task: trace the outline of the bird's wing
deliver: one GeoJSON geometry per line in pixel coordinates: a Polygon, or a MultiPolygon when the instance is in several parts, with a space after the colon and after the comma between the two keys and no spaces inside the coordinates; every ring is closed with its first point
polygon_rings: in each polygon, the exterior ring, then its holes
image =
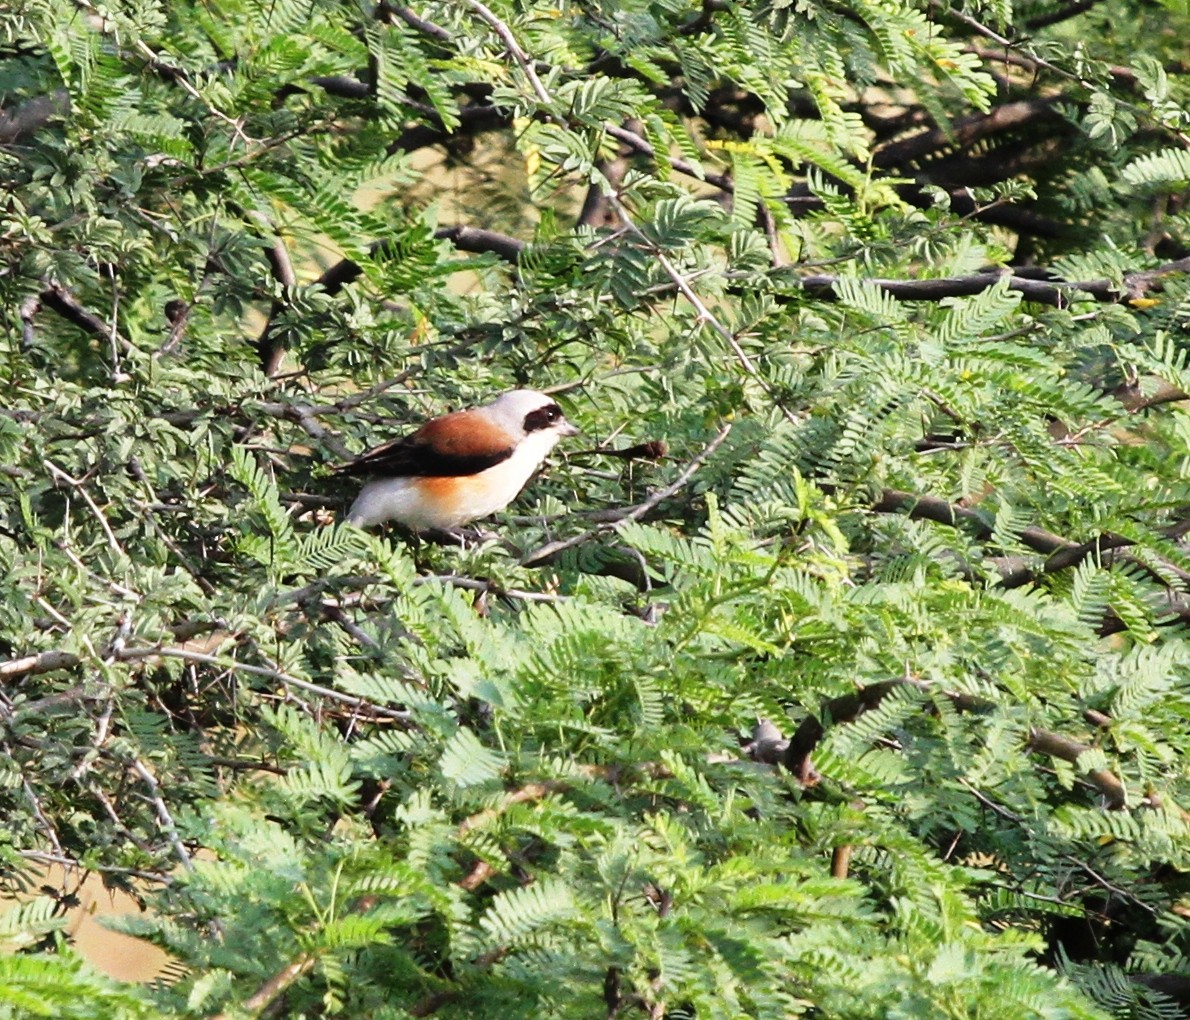
{"type": "Polygon", "coordinates": [[[339,473],[349,475],[373,475],[385,477],[447,477],[473,475],[501,463],[513,453],[516,441],[483,417],[476,419],[474,411],[459,411],[429,421],[414,433],[375,447],[336,469],[339,473]]]}

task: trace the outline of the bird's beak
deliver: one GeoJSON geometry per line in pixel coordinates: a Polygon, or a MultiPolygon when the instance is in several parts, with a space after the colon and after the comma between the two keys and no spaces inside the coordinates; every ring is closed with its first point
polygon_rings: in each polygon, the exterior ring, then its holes
{"type": "Polygon", "coordinates": [[[564,437],[580,435],[581,431],[579,428],[568,421],[564,421],[559,428],[560,435],[564,437]]]}

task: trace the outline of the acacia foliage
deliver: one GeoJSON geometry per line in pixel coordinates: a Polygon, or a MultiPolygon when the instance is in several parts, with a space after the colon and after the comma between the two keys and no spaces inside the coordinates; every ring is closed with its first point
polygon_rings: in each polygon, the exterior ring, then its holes
{"type": "Polygon", "coordinates": [[[1187,109],[1180,12],[1126,0],[1088,4],[618,2],[361,4],[306,0],[107,3],[30,0],[0,15],[3,360],[0,419],[1,867],[7,889],[30,891],[50,861],[97,871],[153,908],[122,925],[165,947],[175,962],[155,986],[117,986],[88,970],[60,933],[65,898],[41,898],[4,916],[0,1016],[887,1017],[1176,1017],[1189,961],[1185,725],[1190,714],[1186,532],[1187,109]],[[328,465],[399,427],[516,385],[563,386],[569,413],[601,447],[664,440],[663,460],[560,455],[491,536],[442,547],[332,525],[345,494],[328,465]]]}

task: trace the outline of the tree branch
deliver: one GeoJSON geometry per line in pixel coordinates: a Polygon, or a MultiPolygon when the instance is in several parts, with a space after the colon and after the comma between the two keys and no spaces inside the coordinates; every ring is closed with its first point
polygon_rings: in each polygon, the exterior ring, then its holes
{"type": "Polygon", "coordinates": [[[4,679],[47,672],[74,668],[82,660],[75,654],[57,650],[48,650],[43,652],[10,660],[0,663],[0,679],[4,679]]]}
{"type": "MultiPolygon", "coordinates": [[[[264,374],[270,378],[278,372],[286,352],[286,345],[274,335],[274,319],[285,306],[285,302],[278,298],[274,300],[267,323],[256,344],[261,367],[264,374]]],[[[274,278],[287,291],[292,291],[297,285],[297,279],[286,247],[282,238],[278,234],[265,252],[274,278]]]]}
{"type": "Polygon", "coordinates": [[[958,119],[946,130],[936,128],[918,133],[904,139],[886,143],[875,150],[872,157],[873,165],[883,169],[897,168],[921,159],[940,149],[967,148],[997,133],[1015,129],[1042,120],[1061,120],[1055,108],[1064,97],[1013,101],[996,107],[985,114],[977,114],[958,119]]]}
{"type": "Polygon", "coordinates": [[[1026,29],[1033,31],[1060,23],[1086,12],[1099,4],[1103,0],[1077,0],[1063,8],[1027,19],[1023,24],[1026,29]]]}
{"type": "MultiPolygon", "coordinates": [[[[303,953],[263,983],[235,1012],[234,1017],[242,1017],[245,1012],[250,1015],[259,1013],[275,1001],[300,978],[311,970],[317,961],[317,957],[310,953],[303,953]]],[[[209,1020],[233,1020],[233,1014],[220,1013],[210,1017],[209,1020]]]]}
{"type": "Polygon", "coordinates": [[[377,9],[377,16],[395,16],[416,30],[442,43],[452,43],[452,36],[447,30],[419,16],[403,5],[390,3],[386,0],[382,0],[377,9]]]}
{"type": "MultiPolygon", "coordinates": [[[[986,515],[972,509],[958,506],[936,496],[910,493],[886,488],[871,508],[876,513],[906,513],[910,518],[930,520],[952,527],[963,527],[981,541],[989,540],[993,534],[993,527],[986,515]]],[[[1041,528],[1027,527],[1017,534],[1023,544],[1034,551],[1048,555],[1057,551],[1078,548],[1077,543],[1041,528]]]]}
{"type": "Polygon", "coordinates": [[[410,711],[392,709],[361,698],[295,677],[277,669],[257,666],[172,646],[156,646],[145,648],[126,648],[119,651],[114,657],[122,661],[158,658],[175,658],[190,662],[212,665],[229,672],[243,672],[275,680],[286,686],[307,692],[345,705],[357,712],[364,712],[376,717],[407,723],[413,721],[413,715],[410,711]]]}
{"type": "Polygon", "coordinates": [[[626,510],[617,519],[607,522],[571,538],[547,543],[521,559],[524,566],[538,566],[550,561],[562,552],[586,542],[595,537],[615,530],[625,522],[638,520],[682,488],[723,442],[732,429],[732,423],[727,423],[707,445],[687,465],[673,482],[656,492],[646,501],[626,510]]]}
{"type": "Polygon", "coordinates": [[[526,242],[511,236],[494,231],[461,225],[437,229],[434,237],[450,241],[459,250],[474,253],[491,253],[514,265],[528,246],[526,242]]]}
{"type": "MultiPolygon", "coordinates": [[[[1008,289],[1022,294],[1026,300],[1057,307],[1068,307],[1081,296],[1105,303],[1122,303],[1139,299],[1158,287],[1163,276],[1190,273],[1190,258],[1184,258],[1150,269],[1127,273],[1119,283],[1106,278],[1086,281],[1040,280],[1020,275],[1009,268],[973,274],[968,276],[915,280],[899,280],[884,278],[865,278],[862,282],[878,287],[899,301],[939,301],[945,298],[971,296],[982,292],[1005,281],[1008,289]]],[[[829,301],[837,300],[836,286],[842,278],[828,273],[798,277],[797,285],[806,293],[816,298],[829,301]]]]}
{"type": "Polygon", "coordinates": [[[445,144],[454,139],[469,137],[509,126],[512,122],[511,113],[507,110],[495,107],[487,100],[479,99],[459,109],[459,125],[452,131],[447,131],[440,120],[435,124],[417,124],[403,130],[385,149],[390,156],[400,152],[411,152],[434,145],[445,144]]]}
{"type": "Polygon", "coordinates": [[[129,763],[129,767],[135,772],[149,790],[150,799],[160,824],[183,867],[188,871],[193,871],[194,866],[189,852],[182,841],[172,816],[162,796],[160,785],[157,780],[139,758],[133,758],[129,763]]]}
{"type": "Polygon", "coordinates": [[[537,74],[530,57],[520,45],[509,27],[479,0],[462,0],[466,5],[497,34],[525,75],[539,101],[546,106],[551,105],[552,100],[537,74]]]}
{"type": "MultiPolygon", "coordinates": [[[[734,185],[730,177],[723,175],[698,169],[684,160],[667,155],[663,157],[670,167],[686,175],[713,185],[727,193],[734,192],[734,185]]],[[[601,126],[607,134],[630,147],[633,151],[657,160],[658,156],[655,147],[640,135],[626,128],[610,123],[605,123],[601,126]]]]}
{"type": "MultiPolygon", "coordinates": [[[[783,760],[785,767],[805,785],[814,785],[820,778],[810,761],[810,755],[825,734],[827,725],[851,723],[864,713],[876,707],[894,690],[907,685],[923,692],[936,691],[938,687],[926,681],[908,677],[869,685],[850,694],[824,701],[817,714],[807,716],[790,739],[783,760]]],[[[1025,750],[1057,758],[1076,765],[1081,756],[1093,750],[1090,746],[1047,730],[1030,728],[1025,750]]],[[[1094,769],[1085,774],[1086,780],[1103,795],[1107,810],[1121,810],[1127,807],[1126,789],[1117,775],[1106,769],[1094,769]]],[[[995,707],[992,702],[956,692],[943,690],[942,695],[953,703],[958,712],[985,712],[995,707]]],[[[1175,808],[1185,816],[1181,808],[1175,808]]]]}
{"type": "MultiPolygon", "coordinates": [[[[1076,765],[1080,757],[1094,749],[1089,746],[1049,731],[1031,728],[1026,748],[1030,751],[1049,756],[1076,765]]],[[[1086,773],[1086,778],[1098,789],[1105,799],[1105,806],[1110,810],[1121,810],[1127,806],[1127,793],[1123,783],[1111,771],[1104,769],[1095,769],[1086,773]]]]}
{"type": "Polygon", "coordinates": [[[95,337],[109,338],[112,334],[111,326],[101,317],[86,309],[68,289],[57,283],[50,283],[40,294],[40,303],[95,337]]]}

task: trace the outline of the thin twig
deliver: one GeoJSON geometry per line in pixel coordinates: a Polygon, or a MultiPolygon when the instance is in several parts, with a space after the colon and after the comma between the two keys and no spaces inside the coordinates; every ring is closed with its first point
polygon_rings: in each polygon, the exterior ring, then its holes
{"type": "Polygon", "coordinates": [[[57,865],[64,868],[86,872],[93,872],[131,877],[140,880],[169,885],[175,880],[168,874],[129,868],[102,865],[91,862],[84,862],[66,855],[53,854],[32,850],[20,850],[16,853],[23,858],[41,863],[57,865]]]}
{"type": "Polygon", "coordinates": [[[734,334],[723,325],[694,291],[686,279],[665,254],[635,223],[618,196],[609,196],[609,201],[628,230],[651,250],[679,291],[696,310],[699,322],[708,324],[723,339],[727,342],[746,371],[755,378],[761,378],[759,370],[742,348],[734,334]]]}
{"type": "Polygon", "coordinates": [[[693,289],[688,281],[670,260],[660,246],[653,242],[635,223],[618,196],[611,195],[608,200],[628,230],[649,248],[676,287],[696,311],[698,323],[709,325],[716,334],[726,342],[745,371],[757,381],[776,407],[791,424],[799,424],[798,416],[782,401],[745,351],[735,335],[710,311],[693,289]]]}
{"type": "Polygon", "coordinates": [[[220,667],[230,672],[243,672],[274,679],[288,687],[299,689],[346,705],[358,710],[364,710],[375,716],[408,723],[414,719],[410,711],[392,709],[373,702],[295,677],[280,670],[242,663],[178,647],[166,646],[155,646],[144,648],[125,648],[119,654],[119,659],[123,661],[160,657],[173,658],[220,667]]]}
{"type": "Polygon", "coordinates": [[[430,575],[419,577],[413,582],[415,586],[435,582],[468,590],[472,590],[501,597],[530,602],[558,602],[567,600],[567,596],[546,592],[535,592],[511,588],[503,588],[487,580],[466,577],[458,575],[430,575]]]}
{"type": "Polygon", "coordinates": [[[639,134],[628,129],[609,122],[602,125],[605,132],[628,146],[636,152],[654,159],[662,159],[673,169],[686,175],[706,182],[729,194],[734,193],[734,183],[729,176],[702,170],[682,159],[663,153],[659,156],[654,146],[639,134]]]}
{"type": "Polygon", "coordinates": [[[548,106],[552,103],[552,99],[537,75],[530,57],[517,41],[510,28],[479,0],[465,0],[467,6],[495,31],[528,79],[541,103],[548,106]]]}
{"type": "MultiPolygon", "coordinates": [[[[56,853],[63,855],[64,851],[54,825],[47,816],[44,811],[39,797],[25,774],[24,770],[20,769],[22,788],[38,824],[56,853]]],[[[16,761],[6,741],[2,745],[6,758],[11,762],[16,761]]]]}
{"type": "Polygon", "coordinates": [[[674,481],[651,496],[648,500],[631,508],[616,520],[607,522],[571,538],[548,543],[529,554],[522,561],[523,566],[539,565],[552,559],[562,552],[574,547],[602,534],[613,531],[625,523],[638,520],[685,486],[700,467],[721,445],[732,429],[732,423],[726,423],[698,455],[693,458],[674,481]]]}
{"type": "Polygon", "coordinates": [[[117,539],[108,521],[87,491],[83,482],[74,478],[48,460],[43,460],[43,464],[57,478],[66,482],[79,493],[92,512],[102,529],[112,550],[120,556],[126,558],[127,554],[117,539]]]}
{"type": "MultiPolygon", "coordinates": [[[[313,967],[317,961],[317,956],[310,953],[303,953],[271,977],[235,1011],[235,1016],[250,1015],[259,1013],[277,999],[293,984],[313,967]]],[[[210,1017],[209,1020],[232,1020],[231,1014],[220,1013],[210,1017]]]]}
{"type": "Polygon", "coordinates": [[[153,775],[139,758],[134,758],[129,763],[131,768],[148,788],[157,817],[182,865],[189,871],[193,871],[194,865],[189,853],[181,839],[171,814],[162,796],[160,786],[153,775]]]}

